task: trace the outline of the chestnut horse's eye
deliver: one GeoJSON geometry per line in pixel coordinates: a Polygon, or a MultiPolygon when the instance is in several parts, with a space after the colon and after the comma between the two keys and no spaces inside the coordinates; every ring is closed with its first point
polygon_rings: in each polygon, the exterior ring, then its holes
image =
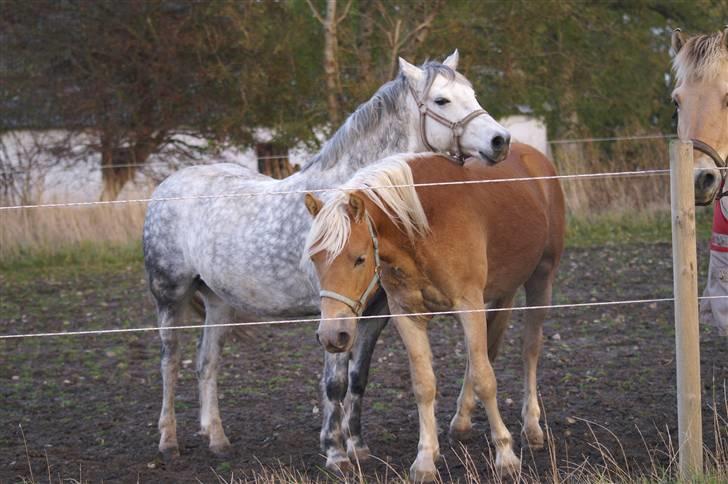
{"type": "Polygon", "coordinates": [[[363,256],[359,256],[355,261],[354,266],[358,266],[364,263],[365,261],[365,257],[363,256]]]}
{"type": "Polygon", "coordinates": [[[447,104],[450,103],[450,100],[442,97],[439,97],[434,100],[434,101],[437,105],[442,106],[447,104]]]}

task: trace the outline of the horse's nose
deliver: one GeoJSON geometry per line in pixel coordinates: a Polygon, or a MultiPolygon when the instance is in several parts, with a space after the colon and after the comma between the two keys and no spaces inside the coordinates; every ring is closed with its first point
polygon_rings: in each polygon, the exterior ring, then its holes
{"type": "Polygon", "coordinates": [[[715,174],[709,171],[701,171],[698,175],[695,181],[695,185],[696,191],[700,192],[704,192],[708,191],[713,188],[717,180],[715,174]]]}
{"type": "Polygon", "coordinates": [[[510,146],[510,134],[506,133],[502,133],[504,134],[499,134],[493,137],[491,141],[491,147],[496,161],[502,161],[507,154],[510,146]]]}
{"type": "Polygon", "coordinates": [[[340,331],[337,335],[336,346],[341,349],[343,350],[344,348],[348,347],[351,338],[350,334],[344,331],[340,331]]]}
{"type": "Polygon", "coordinates": [[[316,333],[317,340],[324,348],[327,352],[338,353],[348,351],[353,336],[347,331],[342,330],[336,331],[327,331],[323,330],[316,333]]]}

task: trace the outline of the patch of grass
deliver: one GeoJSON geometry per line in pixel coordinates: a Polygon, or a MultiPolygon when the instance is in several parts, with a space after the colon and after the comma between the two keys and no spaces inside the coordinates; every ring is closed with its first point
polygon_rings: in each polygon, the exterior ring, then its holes
{"type": "Polygon", "coordinates": [[[47,249],[22,251],[16,256],[0,259],[0,272],[18,272],[29,271],[33,273],[41,270],[46,273],[49,268],[74,266],[80,269],[99,267],[110,269],[131,265],[140,265],[143,261],[141,241],[131,243],[117,244],[86,242],[66,246],[53,250],[47,249]]]}
{"type": "MultiPolygon", "coordinates": [[[[591,217],[570,217],[567,221],[567,247],[588,247],[608,245],[616,245],[632,243],[653,243],[658,242],[671,243],[672,238],[671,217],[669,212],[658,212],[646,214],[624,212],[599,215],[591,217]]],[[[698,208],[696,212],[696,228],[698,241],[708,240],[711,232],[712,216],[712,208],[698,208]]]]}

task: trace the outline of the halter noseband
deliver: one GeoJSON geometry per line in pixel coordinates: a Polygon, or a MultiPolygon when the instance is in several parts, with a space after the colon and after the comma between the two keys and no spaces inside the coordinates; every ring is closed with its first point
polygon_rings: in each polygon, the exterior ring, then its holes
{"type": "Polygon", "coordinates": [[[711,146],[698,139],[691,139],[694,148],[710,157],[715,163],[721,174],[721,186],[712,200],[705,203],[698,204],[700,205],[710,205],[712,202],[728,196],[728,190],[724,190],[727,172],[726,168],[728,167],[728,157],[725,159],[721,158],[718,152],[711,146]]]}
{"type": "Polygon", "coordinates": [[[347,305],[360,318],[366,306],[367,301],[372,293],[380,283],[380,260],[378,239],[369,214],[365,212],[367,226],[373,243],[375,263],[375,272],[367,288],[357,301],[336,292],[325,290],[320,290],[320,297],[325,298],[334,299],[347,305]]]}
{"type": "Polygon", "coordinates": [[[463,165],[465,157],[462,151],[460,140],[467,124],[478,116],[488,114],[484,109],[477,109],[467,115],[459,121],[454,122],[429,109],[426,103],[428,94],[433,84],[437,74],[430,76],[421,98],[417,96],[416,92],[410,83],[407,81],[409,88],[418,107],[420,114],[420,135],[423,143],[427,149],[434,152],[438,151],[428,142],[426,131],[426,119],[428,116],[439,123],[447,127],[452,131],[456,146],[456,150],[452,158],[463,165]]]}

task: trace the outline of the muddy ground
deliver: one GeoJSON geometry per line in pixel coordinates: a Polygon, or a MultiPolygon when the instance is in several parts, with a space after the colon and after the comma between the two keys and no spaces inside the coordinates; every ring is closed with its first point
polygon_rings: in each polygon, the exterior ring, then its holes
{"type": "MultiPolygon", "coordinates": [[[[64,478],[93,482],[218,482],[218,476],[246,479],[262,468],[282,465],[317,478],[325,477],[317,444],[320,421],[317,388],[323,354],[314,340],[314,324],[262,328],[251,342],[230,342],[226,348],[220,384],[222,419],[235,451],[226,459],[211,456],[204,441],[197,434],[197,400],[193,358],[196,331],[184,331],[184,365],[178,386],[177,413],[182,456],[171,466],[157,458],[157,421],[161,400],[158,335],[154,332],[0,341],[0,483],[33,478],[40,480],[64,478]]],[[[556,310],[550,314],[545,329],[546,340],[539,375],[540,391],[559,466],[564,470],[585,461],[598,466],[603,460],[595,438],[625,468],[624,457],[631,468],[669,465],[669,439],[676,442],[676,413],[674,340],[671,302],[556,310]]],[[[124,267],[80,268],[64,267],[0,273],[0,328],[3,334],[14,333],[147,326],[155,325],[153,306],[147,295],[141,264],[124,267]]],[[[669,244],[632,244],[566,251],[556,288],[555,303],[672,297],[671,250],[669,244]]],[[[393,327],[388,327],[377,347],[364,412],[365,435],[373,453],[399,472],[406,472],[417,451],[417,415],[409,384],[406,356],[393,327]]],[[[462,477],[466,470],[446,439],[447,424],[453,412],[463,372],[464,352],[460,328],[449,317],[433,321],[431,335],[438,379],[438,417],[444,459],[439,466],[446,479],[462,477]]],[[[705,443],[714,450],[713,394],[723,403],[724,382],[728,377],[727,342],[710,327],[701,330],[705,443]]],[[[516,313],[495,368],[503,417],[515,437],[520,429],[520,314],[516,313]]],[[[475,422],[482,435],[466,448],[485,477],[489,450],[483,435],[488,424],[481,408],[475,422]]],[[[547,451],[532,454],[524,449],[523,462],[546,479],[551,472],[547,451]]],[[[387,473],[387,465],[376,461],[363,466],[368,475],[387,473]]],[[[701,252],[701,274],[705,274],[706,253],[701,252]]],[[[725,417],[725,404],[720,403],[719,416],[725,417]]]]}

